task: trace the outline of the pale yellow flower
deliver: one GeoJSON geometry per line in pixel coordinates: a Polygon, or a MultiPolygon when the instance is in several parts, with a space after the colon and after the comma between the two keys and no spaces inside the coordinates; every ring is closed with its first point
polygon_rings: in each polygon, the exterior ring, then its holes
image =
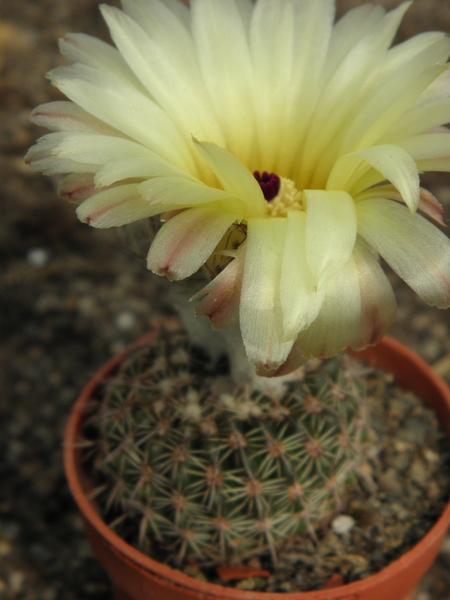
{"type": "Polygon", "coordinates": [[[101,6],[116,48],[82,34],[66,35],[60,49],[73,65],[53,70],[51,80],[72,102],[54,102],[35,109],[34,121],[55,130],[29,151],[28,164],[49,174],[70,173],[61,183],[60,194],[81,203],[76,212],[82,221],[97,227],[117,226],[162,213],[164,222],[147,256],[150,270],[178,281],[225,256],[225,268],[201,291],[197,313],[209,315],[214,326],[222,329],[238,319],[248,359],[260,368],[286,373],[304,357],[331,355],[350,345],[356,349],[379,341],[392,323],[396,309],[393,291],[379,263],[380,255],[427,302],[442,308],[450,305],[450,247],[448,239],[431,221],[442,222],[442,210],[434,196],[419,187],[419,171],[450,171],[450,134],[442,125],[450,121],[450,76],[445,63],[450,53],[450,40],[442,33],[424,33],[391,48],[392,41],[409,2],[390,12],[369,3],[350,11],[334,25],[334,0],[192,0],[190,10],[177,0],[123,0],[123,10],[101,6]]]}

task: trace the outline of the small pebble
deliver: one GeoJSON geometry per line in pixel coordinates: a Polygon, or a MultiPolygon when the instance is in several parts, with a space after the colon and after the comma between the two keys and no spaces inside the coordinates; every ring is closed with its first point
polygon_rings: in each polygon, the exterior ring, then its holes
{"type": "Polygon", "coordinates": [[[333,532],[338,535],[343,535],[350,532],[354,527],[356,523],[352,516],[346,515],[340,515],[334,519],[331,524],[333,532]]]}
{"type": "Polygon", "coordinates": [[[425,448],[423,452],[424,457],[426,461],[433,464],[437,464],[438,463],[440,459],[439,455],[435,452],[434,452],[429,448],[425,448]]]}
{"type": "Polygon", "coordinates": [[[402,485],[398,478],[397,473],[392,467],[385,472],[380,475],[378,479],[378,484],[382,490],[388,493],[394,494],[398,494],[402,492],[402,485]]]}
{"type": "Polygon", "coordinates": [[[410,516],[410,512],[406,509],[400,504],[392,504],[391,507],[400,521],[404,521],[408,519],[410,516]]]}
{"type": "Polygon", "coordinates": [[[17,593],[21,591],[24,583],[25,581],[25,574],[21,571],[14,571],[10,574],[9,579],[9,586],[11,590],[13,593],[17,593]]]}
{"type": "Polygon", "coordinates": [[[410,469],[410,475],[412,479],[415,483],[424,485],[428,482],[429,476],[429,470],[422,460],[416,458],[413,463],[410,469]]]}
{"type": "Polygon", "coordinates": [[[49,252],[42,248],[31,248],[26,255],[26,259],[29,265],[35,268],[41,268],[48,264],[49,260],[50,260],[50,256],[49,252]]]}
{"type": "Polygon", "coordinates": [[[416,416],[410,418],[406,421],[405,426],[398,434],[399,439],[403,441],[410,442],[418,444],[424,444],[426,439],[427,433],[427,429],[426,425],[421,417],[416,416]]]}
{"type": "MultiPolygon", "coordinates": [[[[390,455],[386,457],[386,463],[393,471],[397,471],[401,473],[405,472],[409,467],[411,462],[410,457],[407,453],[400,453],[396,455],[390,455]]],[[[399,436],[403,430],[400,429],[399,436]]]]}
{"type": "Polygon", "coordinates": [[[136,326],[137,320],[135,314],[127,310],[119,312],[115,319],[116,327],[121,331],[130,331],[136,326]]]}
{"type": "Polygon", "coordinates": [[[12,549],[12,548],[11,544],[7,541],[4,540],[0,541],[0,557],[2,557],[6,556],[11,553],[12,549]]]}

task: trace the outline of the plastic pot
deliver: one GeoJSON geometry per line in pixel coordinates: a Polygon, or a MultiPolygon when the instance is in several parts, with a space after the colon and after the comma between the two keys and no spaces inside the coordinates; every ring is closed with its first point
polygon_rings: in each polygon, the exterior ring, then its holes
{"type": "MultiPolygon", "coordinates": [[[[381,571],[363,580],[330,589],[307,592],[276,593],[243,591],[197,580],[150,558],[128,544],[110,529],[101,519],[95,502],[88,497],[93,485],[82,469],[80,441],[83,423],[90,401],[101,381],[118,367],[126,351],[111,360],[98,371],[82,392],[71,413],[66,430],[64,442],[64,463],[70,489],[84,520],[87,535],[96,555],[111,579],[117,600],[412,600],[419,581],[436,557],[450,524],[450,502],[446,507],[440,518],[419,543],[381,571]]],[[[353,354],[370,365],[378,366],[394,374],[399,384],[414,391],[427,406],[435,410],[443,427],[450,439],[450,389],[421,358],[393,339],[384,338],[379,345],[353,354]]],[[[135,345],[150,344],[155,336],[154,332],[140,339],[135,345]]]]}

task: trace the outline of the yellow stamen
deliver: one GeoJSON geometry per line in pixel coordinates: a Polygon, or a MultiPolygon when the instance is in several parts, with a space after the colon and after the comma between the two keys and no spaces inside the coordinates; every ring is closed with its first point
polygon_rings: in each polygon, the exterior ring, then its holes
{"type": "Polygon", "coordinates": [[[267,202],[266,213],[268,216],[275,217],[285,217],[290,210],[303,210],[302,197],[302,192],[297,189],[294,182],[287,178],[281,177],[280,191],[275,198],[269,202],[267,202]]]}

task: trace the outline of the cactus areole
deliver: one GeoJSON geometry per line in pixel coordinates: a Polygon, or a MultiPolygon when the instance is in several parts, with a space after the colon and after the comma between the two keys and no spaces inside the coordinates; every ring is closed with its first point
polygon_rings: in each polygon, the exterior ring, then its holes
{"type": "MultiPolygon", "coordinates": [[[[96,502],[92,499],[93,483],[85,473],[81,459],[80,439],[87,413],[93,397],[97,397],[103,381],[115,373],[125,358],[124,353],[114,358],[97,373],[83,391],[72,412],[66,431],[64,447],[65,468],[70,488],[83,516],[88,536],[95,552],[112,580],[117,600],[145,600],[150,597],[165,600],[270,600],[357,600],[408,600],[412,598],[419,580],[436,556],[450,523],[450,502],[440,518],[420,542],[400,558],[378,573],[363,580],[325,590],[287,593],[249,592],[200,581],[150,558],[128,544],[108,527],[100,516],[96,502]]],[[[450,438],[450,392],[446,385],[420,358],[396,341],[385,338],[379,345],[359,353],[361,359],[372,365],[387,369],[394,374],[400,384],[415,391],[427,406],[435,410],[447,433],[450,438]]],[[[151,344],[156,334],[152,333],[136,343],[140,345],[151,344]]],[[[208,475],[211,485],[218,482],[217,475],[210,471],[208,475]]],[[[296,496],[296,485],[291,488],[292,499],[296,496]]],[[[256,498],[259,488],[255,484],[253,491],[256,498]]],[[[310,403],[310,410],[314,410],[314,403],[310,403]]],[[[274,456],[278,452],[274,443],[274,456]]],[[[239,446],[239,435],[235,441],[239,446]]],[[[315,454],[320,455],[317,446],[315,454]]]]}

